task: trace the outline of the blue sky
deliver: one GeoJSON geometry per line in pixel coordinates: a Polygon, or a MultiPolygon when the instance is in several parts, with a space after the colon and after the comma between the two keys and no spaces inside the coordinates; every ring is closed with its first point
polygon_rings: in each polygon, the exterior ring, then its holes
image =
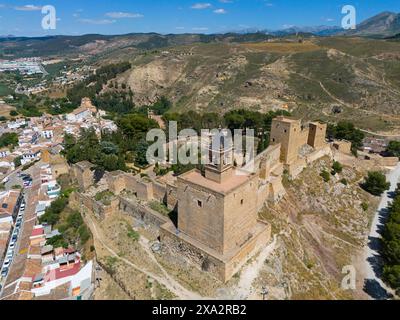
{"type": "Polygon", "coordinates": [[[50,34],[63,34],[74,35],[91,33],[112,34],[120,34],[136,32],[183,33],[220,33],[251,28],[258,28],[274,30],[292,26],[340,25],[342,17],[341,8],[345,5],[353,5],[357,10],[357,23],[383,11],[389,11],[400,12],[400,0],[360,0],[356,1],[334,0],[215,0],[194,1],[186,0],[70,0],[18,0],[6,1],[0,0],[0,35],[11,34],[15,35],[36,36],[50,34]],[[41,28],[42,13],[40,8],[45,5],[52,5],[56,8],[57,16],[57,30],[45,30],[41,28]]]}

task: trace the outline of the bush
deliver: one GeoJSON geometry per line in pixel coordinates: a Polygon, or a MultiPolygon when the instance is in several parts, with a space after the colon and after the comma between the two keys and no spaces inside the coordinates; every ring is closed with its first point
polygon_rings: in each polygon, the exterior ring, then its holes
{"type": "Polygon", "coordinates": [[[341,183],[346,186],[348,185],[348,181],[344,178],[340,180],[341,183]]]}
{"type": "Polygon", "coordinates": [[[48,245],[52,245],[55,248],[59,247],[68,248],[68,244],[64,239],[62,235],[58,235],[46,241],[47,246],[48,245]]]}
{"type": "Polygon", "coordinates": [[[390,183],[386,181],[386,178],[384,174],[380,172],[376,171],[372,172],[369,172],[367,177],[366,177],[365,181],[361,186],[364,190],[375,196],[381,196],[385,191],[389,190],[390,186],[390,183]]]}
{"type": "Polygon", "coordinates": [[[79,238],[80,236],[80,241],[82,246],[89,240],[91,236],[89,231],[86,225],[81,225],[78,230],[79,238]]]}
{"type": "Polygon", "coordinates": [[[128,237],[132,239],[136,242],[139,241],[140,237],[140,234],[134,230],[129,226],[128,227],[128,234],[127,232],[128,237]]]}
{"type": "Polygon", "coordinates": [[[323,170],[320,175],[323,179],[325,182],[329,182],[330,180],[330,176],[329,172],[328,172],[325,170],[323,170]]]}
{"type": "Polygon", "coordinates": [[[369,207],[369,204],[365,202],[364,201],[361,205],[361,207],[364,212],[368,211],[369,207]]]}
{"type": "Polygon", "coordinates": [[[339,162],[335,161],[333,164],[332,169],[332,175],[335,175],[339,173],[339,174],[342,173],[343,169],[343,167],[339,162]]]}
{"type": "Polygon", "coordinates": [[[63,197],[60,197],[51,203],[50,207],[47,208],[44,215],[39,219],[41,224],[45,222],[53,226],[59,222],[61,212],[64,210],[68,203],[68,199],[63,197]]]}

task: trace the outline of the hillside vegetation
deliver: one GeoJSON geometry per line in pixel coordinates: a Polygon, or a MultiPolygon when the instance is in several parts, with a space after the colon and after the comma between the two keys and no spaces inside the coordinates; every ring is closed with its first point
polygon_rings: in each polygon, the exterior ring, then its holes
{"type": "Polygon", "coordinates": [[[384,40],[336,37],[337,38],[318,38],[296,42],[222,43],[195,44],[188,46],[179,46],[159,51],[148,52],[144,54],[130,54],[122,55],[123,59],[129,59],[133,68],[117,77],[120,84],[126,83],[134,93],[133,100],[136,105],[149,105],[164,95],[173,102],[175,111],[195,110],[222,113],[232,109],[245,108],[264,112],[277,109],[288,109],[297,116],[309,119],[319,119],[332,121],[343,120],[352,120],[359,127],[373,131],[386,131],[398,129],[400,121],[398,102],[400,98],[400,43],[384,40]]]}

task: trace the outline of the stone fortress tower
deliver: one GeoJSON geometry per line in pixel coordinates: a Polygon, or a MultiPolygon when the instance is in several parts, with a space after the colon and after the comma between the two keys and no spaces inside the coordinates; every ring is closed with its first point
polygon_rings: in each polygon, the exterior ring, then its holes
{"type": "Polygon", "coordinates": [[[270,141],[271,145],[281,144],[281,156],[280,158],[283,163],[285,168],[294,179],[308,164],[325,155],[331,155],[330,147],[326,140],[327,125],[317,122],[311,122],[308,128],[303,127],[300,120],[297,120],[282,116],[273,119],[271,128],[270,141]],[[303,152],[300,151],[307,145],[313,151],[303,152]]]}

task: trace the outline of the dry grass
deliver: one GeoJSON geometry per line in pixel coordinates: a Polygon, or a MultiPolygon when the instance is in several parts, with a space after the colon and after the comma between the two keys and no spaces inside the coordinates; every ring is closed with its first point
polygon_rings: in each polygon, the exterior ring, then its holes
{"type": "Polygon", "coordinates": [[[16,110],[16,108],[7,104],[3,104],[1,105],[0,106],[0,116],[3,116],[7,118],[10,118],[10,111],[15,110],[16,110]]]}
{"type": "Polygon", "coordinates": [[[319,46],[309,41],[306,41],[302,43],[294,42],[272,42],[250,43],[242,44],[241,46],[251,49],[269,52],[280,53],[295,53],[315,51],[321,49],[319,46]]]}

